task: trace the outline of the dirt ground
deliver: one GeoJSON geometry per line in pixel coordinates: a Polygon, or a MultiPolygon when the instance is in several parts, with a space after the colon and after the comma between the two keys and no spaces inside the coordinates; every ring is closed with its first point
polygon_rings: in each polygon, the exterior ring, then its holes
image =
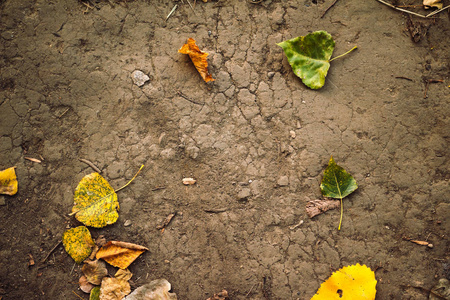
{"type": "Polygon", "coordinates": [[[442,278],[449,277],[449,180],[450,18],[447,10],[430,20],[407,16],[376,1],[339,1],[321,18],[333,1],[297,1],[265,0],[259,3],[229,0],[197,2],[193,11],[185,1],[91,1],[90,7],[76,0],[1,0],[0,5],[0,170],[16,165],[20,191],[14,196],[1,196],[0,217],[0,299],[69,299],[90,298],[77,288],[81,270],[60,246],[42,263],[67,228],[81,224],[69,215],[73,204],[73,191],[83,176],[94,171],[79,158],[91,160],[115,189],[121,187],[144,163],[145,167],[131,185],[118,193],[120,209],[118,222],[101,229],[91,229],[92,235],[144,245],[150,249],[131,265],[134,289],[153,279],[167,278],[179,299],[205,299],[226,288],[232,299],[311,299],[321,283],[340,267],[360,262],[377,271],[377,299],[428,299],[428,291],[442,278]],[[357,45],[358,50],[339,60],[333,61],[324,88],[311,91],[294,75],[280,47],[276,43],[317,30],[327,30],[336,41],[335,56],[357,45]],[[345,200],[342,230],[338,232],[339,210],[333,210],[309,220],[304,209],[307,201],[321,198],[319,184],[330,156],[356,178],[359,189],[345,200]],[[186,55],[176,52],[190,36],[208,53],[209,69],[216,81],[205,84],[186,55]],[[151,78],[142,88],[134,84],[130,74],[139,69],[151,78]],[[156,227],[172,212],[177,214],[162,234],[156,227]],[[403,238],[429,241],[434,247],[419,246],[403,238]],[[198,180],[195,186],[184,186],[181,181],[186,176],[198,180]],[[176,3],[179,7],[166,22],[166,16],[176,3]],[[43,163],[31,162],[24,157],[39,158],[43,163]],[[28,267],[30,253],[37,264],[28,267]]]}

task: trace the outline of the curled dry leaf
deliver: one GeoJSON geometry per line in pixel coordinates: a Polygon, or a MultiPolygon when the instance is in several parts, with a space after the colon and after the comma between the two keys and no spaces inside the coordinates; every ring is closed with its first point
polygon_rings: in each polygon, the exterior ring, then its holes
{"type": "Polygon", "coordinates": [[[114,266],[118,267],[122,269],[126,269],[138,256],[148,249],[142,246],[130,243],[115,241],[110,241],[100,248],[96,255],[96,259],[103,259],[110,264],[114,266]]]}
{"type": "Polygon", "coordinates": [[[216,294],[214,294],[214,296],[207,299],[208,300],[224,300],[228,299],[228,292],[226,290],[222,290],[220,293],[216,294]]]}
{"type": "Polygon", "coordinates": [[[171,284],[167,280],[163,279],[157,279],[136,289],[135,291],[125,298],[125,300],[176,300],[177,298],[176,294],[168,292],[171,290],[171,284]]]}
{"type": "Polygon", "coordinates": [[[133,275],[128,269],[120,269],[116,272],[115,277],[115,278],[124,280],[129,281],[133,275]]]}
{"type": "Polygon", "coordinates": [[[129,283],[125,280],[114,278],[105,277],[102,281],[100,289],[100,295],[99,300],[120,300],[122,299],[131,292],[131,288],[129,283]]]}
{"type": "Polygon", "coordinates": [[[194,65],[204,80],[206,82],[213,81],[216,80],[212,78],[211,74],[209,74],[207,67],[208,66],[207,59],[208,53],[202,52],[196,44],[196,40],[189,38],[187,43],[182,46],[177,52],[184,54],[188,54],[194,65]]]}
{"type": "Polygon", "coordinates": [[[310,200],[306,205],[306,211],[309,218],[312,218],[320,214],[329,210],[339,208],[340,202],[339,200],[310,200]]]}
{"type": "Polygon", "coordinates": [[[94,286],[93,284],[89,283],[86,276],[81,276],[79,280],[79,285],[81,290],[85,293],[90,293],[94,286]]]}
{"type": "Polygon", "coordinates": [[[423,4],[425,7],[427,9],[431,7],[435,7],[439,9],[442,9],[443,7],[443,2],[442,4],[441,0],[423,0],[423,4]]]}
{"type": "Polygon", "coordinates": [[[194,185],[196,182],[196,180],[192,178],[183,178],[182,181],[184,185],[194,185]]]}
{"type": "Polygon", "coordinates": [[[107,276],[108,272],[106,268],[106,264],[102,261],[97,260],[93,261],[85,261],[85,263],[82,268],[82,272],[86,277],[88,282],[89,282],[95,285],[100,285],[104,277],[107,276]]]}
{"type": "Polygon", "coordinates": [[[13,195],[17,193],[18,187],[18,183],[15,171],[15,167],[11,167],[2,171],[0,171],[0,194],[13,195]]]}

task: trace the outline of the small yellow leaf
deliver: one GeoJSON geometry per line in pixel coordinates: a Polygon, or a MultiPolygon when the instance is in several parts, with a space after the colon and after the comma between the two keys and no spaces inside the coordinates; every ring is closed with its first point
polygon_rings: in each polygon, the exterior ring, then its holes
{"type": "Polygon", "coordinates": [[[114,266],[118,267],[122,269],[126,269],[138,256],[148,249],[142,246],[130,243],[121,242],[115,241],[110,241],[100,248],[96,255],[96,259],[103,259],[110,264],[114,266]]]}
{"type": "Polygon", "coordinates": [[[82,178],[75,191],[74,198],[74,204],[72,211],[77,220],[88,226],[99,228],[115,223],[118,218],[119,203],[117,199],[117,195],[114,190],[104,178],[99,173],[92,173],[82,178]]]}
{"type": "Polygon", "coordinates": [[[15,167],[12,167],[5,170],[1,171],[0,172],[0,194],[13,195],[17,193],[18,187],[18,183],[17,178],[15,172],[15,167]]]}
{"type": "Polygon", "coordinates": [[[371,269],[364,265],[355,264],[357,265],[347,266],[335,272],[324,282],[323,282],[318,291],[310,300],[374,300],[376,293],[376,281],[374,272],[371,269]]]}
{"type": "Polygon", "coordinates": [[[85,263],[82,268],[82,272],[86,277],[88,282],[93,284],[96,285],[100,285],[102,280],[108,273],[107,269],[106,268],[106,264],[102,261],[97,260],[93,261],[85,261],[85,263]]]}
{"type": "Polygon", "coordinates": [[[213,81],[216,80],[212,78],[211,74],[209,74],[207,67],[208,66],[207,59],[208,53],[201,51],[197,45],[195,39],[189,38],[187,43],[182,46],[177,52],[184,54],[188,54],[191,60],[205,82],[213,81]]]}
{"type": "Polygon", "coordinates": [[[95,244],[88,229],[84,226],[78,226],[80,227],[73,228],[68,230],[63,234],[62,241],[66,251],[75,261],[75,262],[80,263],[84,261],[90,254],[95,244]]]}
{"type": "Polygon", "coordinates": [[[120,300],[122,299],[131,292],[130,284],[125,280],[114,278],[105,277],[102,281],[100,289],[100,295],[99,300],[120,300]]]}

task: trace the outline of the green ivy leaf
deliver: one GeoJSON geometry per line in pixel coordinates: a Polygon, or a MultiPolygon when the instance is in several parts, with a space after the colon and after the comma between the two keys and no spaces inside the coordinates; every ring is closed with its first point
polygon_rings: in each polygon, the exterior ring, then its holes
{"type": "Polygon", "coordinates": [[[66,251],[77,263],[81,263],[90,255],[95,244],[87,227],[83,226],[78,226],[80,227],[72,228],[64,232],[62,239],[63,244],[66,251]]]}
{"type": "Polygon", "coordinates": [[[324,85],[326,76],[330,66],[329,62],[335,46],[335,43],[331,35],[325,31],[316,31],[305,36],[301,36],[293,39],[287,40],[277,44],[278,46],[282,47],[293,70],[296,75],[301,78],[304,84],[312,89],[319,89],[324,85]]]}
{"type": "Polygon", "coordinates": [[[336,164],[332,156],[331,157],[328,166],[325,170],[323,178],[320,186],[322,194],[326,197],[337,198],[341,200],[341,216],[339,225],[338,230],[340,230],[342,221],[343,208],[342,201],[343,198],[349,195],[358,188],[356,181],[346,170],[336,164]]]}

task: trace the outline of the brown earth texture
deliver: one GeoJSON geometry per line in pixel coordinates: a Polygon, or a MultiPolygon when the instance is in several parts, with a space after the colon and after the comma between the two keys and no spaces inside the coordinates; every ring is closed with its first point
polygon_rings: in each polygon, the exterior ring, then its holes
{"type": "MultiPolygon", "coordinates": [[[[0,196],[0,299],[89,299],[78,287],[81,269],[58,243],[68,228],[83,225],[70,215],[74,201],[74,191],[81,179],[94,170],[79,158],[94,163],[115,190],[130,180],[143,163],[145,168],[129,186],[118,192],[119,217],[116,223],[99,229],[89,228],[92,236],[142,245],[149,249],[130,265],[132,290],[152,280],[166,278],[179,299],[205,300],[225,288],[231,299],[311,299],[323,281],[341,267],[358,263],[372,268],[378,282],[376,299],[425,299],[441,278],[449,278],[449,183],[450,17],[447,9],[431,18],[422,18],[398,11],[377,1],[338,1],[323,15],[333,0],[194,1],[44,0],[0,0],[0,170],[15,166],[20,188],[15,196],[0,196]],[[324,88],[311,90],[294,74],[282,50],[276,43],[319,30],[327,30],[336,42],[334,57],[358,45],[358,50],[332,62],[324,88]],[[341,231],[337,230],[340,215],[339,208],[309,219],[304,208],[309,200],[323,199],[319,185],[331,156],[356,179],[359,188],[343,200],[344,213],[341,231]],[[208,53],[209,70],[215,81],[204,83],[188,56],[177,52],[189,37],[195,39],[200,48],[208,53]],[[130,75],[137,69],[148,75],[150,80],[138,87],[130,75]],[[177,213],[163,231],[157,228],[171,213],[177,213]],[[197,181],[195,185],[183,186],[182,179],[190,176],[197,181]],[[409,239],[431,242],[432,247],[414,244],[409,239]],[[178,8],[165,20],[176,3],[178,8]]],[[[422,1],[393,2],[423,15],[430,13],[420,6],[422,1]]]]}

